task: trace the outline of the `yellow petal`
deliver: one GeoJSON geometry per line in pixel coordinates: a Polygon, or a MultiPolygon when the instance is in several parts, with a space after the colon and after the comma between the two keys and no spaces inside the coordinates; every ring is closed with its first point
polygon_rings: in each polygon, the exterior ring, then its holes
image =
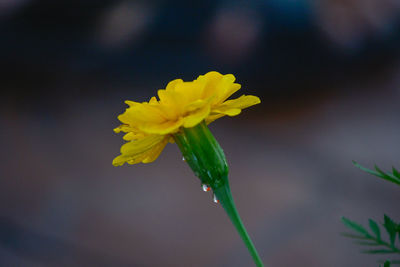
{"type": "Polygon", "coordinates": [[[205,120],[207,125],[219,118],[220,118],[226,115],[224,114],[212,114],[214,115],[209,115],[205,120]]]}
{"type": "Polygon", "coordinates": [[[121,131],[126,133],[132,131],[132,129],[129,125],[125,124],[123,124],[114,129],[112,130],[116,133],[120,133],[121,131]]]}
{"type": "MultiPolygon", "coordinates": [[[[241,87],[241,85],[237,83],[233,83],[233,82],[235,78],[233,76],[233,81],[227,78],[226,81],[224,78],[221,82],[221,93],[220,95],[217,103],[221,103],[231,96],[233,94],[238,91],[241,87]]],[[[227,74],[226,76],[228,76],[227,74]]]]}
{"type": "Polygon", "coordinates": [[[260,103],[261,102],[259,98],[255,96],[251,95],[242,95],[242,96],[236,99],[230,100],[228,100],[221,104],[217,109],[223,110],[236,109],[243,109],[260,103]]]}
{"type": "Polygon", "coordinates": [[[166,117],[170,120],[175,120],[179,115],[181,111],[180,104],[178,100],[179,98],[178,94],[174,91],[169,91],[162,89],[158,90],[158,94],[160,101],[159,100],[160,105],[160,109],[161,109],[165,117],[166,117]]]}
{"type": "Polygon", "coordinates": [[[164,138],[163,141],[160,142],[152,148],[151,152],[150,150],[147,156],[142,162],[145,163],[149,163],[155,161],[159,156],[162,151],[165,147],[168,142],[169,138],[164,138]]]}
{"type": "Polygon", "coordinates": [[[203,107],[209,103],[210,102],[200,99],[195,101],[194,101],[184,107],[184,112],[187,113],[191,112],[203,107]]]}
{"type": "Polygon", "coordinates": [[[209,115],[210,111],[210,105],[206,105],[203,107],[195,111],[189,115],[187,116],[185,116],[183,125],[186,129],[187,128],[193,127],[201,122],[209,115]]]}
{"type": "Polygon", "coordinates": [[[230,116],[235,116],[241,113],[241,109],[237,108],[230,108],[226,109],[215,109],[214,108],[213,113],[217,113],[230,116]]]}
{"type": "Polygon", "coordinates": [[[125,103],[130,106],[140,105],[140,103],[128,100],[126,100],[125,103]]]}
{"type": "Polygon", "coordinates": [[[118,119],[125,124],[134,125],[140,124],[142,122],[146,122],[161,123],[165,121],[166,120],[164,116],[162,114],[160,110],[153,106],[146,103],[145,104],[141,104],[133,106],[129,108],[122,114],[118,116],[118,119]]]}
{"type": "Polygon", "coordinates": [[[113,166],[118,166],[122,165],[126,162],[133,164],[141,162],[147,159],[151,159],[155,160],[158,156],[164,147],[168,140],[168,136],[154,135],[150,135],[141,139],[129,142],[125,144],[121,147],[121,155],[117,156],[113,161],[113,166]]]}
{"type": "Polygon", "coordinates": [[[130,141],[142,138],[146,135],[145,134],[140,132],[129,132],[123,136],[123,139],[127,141],[130,141]]]}
{"type": "Polygon", "coordinates": [[[216,98],[218,98],[218,100],[226,95],[229,90],[230,92],[231,87],[233,84],[235,80],[235,77],[231,74],[226,74],[228,75],[223,75],[216,85],[216,90],[215,95],[216,93],[216,98]]]}
{"type": "Polygon", "coordinates": [[[183,82],[185,83],[178,84],[174,90],[182,96],[183,96],[180,101],[179,103],[184,105],[184,104],[201,99],[202,99],[202,95],[204,88],[206,84],[205,83],[195,82],[183,82]]]}
{"type": "Polygon", "coordinates": [[[127,161],[125,157],[122,155],[121,155],[117,156],[117,157],[113,159],[112,165],[117,166],[121,166],[127,161]]]}
{"type": "Polygon", "coordinates": [[[165,90],[169,91],[171,90],[175,90],[176,85],[181,84],[179,83],[183,83],[183,80],[181,79],[176,79],[168,83],[165,90]]]}
{"type": "Polygon", "coordinates": [[[161,123],[145,123],[138,125],[139,129],[145,133],[154,134],[165,135],[163,134],[173,133],[177,131],[179,127],[181,127],[183,123],[183,119],[182,117],[175,121],[168,121],[161,123]]]}
{"type": "Polygon", "coordinates": [[[219,118],[220,118],[226,115],[231,116],[235,116],[241,113],[241,110],[256,104],[260,103],[260,99],[258,97],[250,95],[242,95],[242,96],[236,99],[226,101],[220,105],[215,108],[212,108],[210,115],[206,119],[206,123],[208,124],[219,118]]]}
{"type": "Polygon", "coordinates": [[[205,84],[202,94],[202,98],[208,98],[213,95],[214,95],[217,89],[217,85],[223,76],[223,75],[217,72],[213,71],[211,71],[204,75],[200,75],[196,80],[196,82],[205,84]]]}
{"type": "Polygon", "coordinates": [[[158,102],[157,98],[154,96],[152,97],[151,98],[149,102],[149,104],[157,104],[158,102]]]}

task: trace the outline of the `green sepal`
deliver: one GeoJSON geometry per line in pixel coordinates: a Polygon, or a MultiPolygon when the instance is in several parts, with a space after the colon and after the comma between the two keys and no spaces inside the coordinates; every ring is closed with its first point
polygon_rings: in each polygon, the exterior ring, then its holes
{"type": "Polygon", "coordinates": [[[203,122],[191,128],[182,128],[178,133],[174,134],[174,139],[182,152],[184,158],[194,172],[200,179],[202,183],[207,185],[214,189],[228,184],[227,176],[228,174],[228,167],[225,156],[222,149],[210,131],[205,122],[203,122]]]}

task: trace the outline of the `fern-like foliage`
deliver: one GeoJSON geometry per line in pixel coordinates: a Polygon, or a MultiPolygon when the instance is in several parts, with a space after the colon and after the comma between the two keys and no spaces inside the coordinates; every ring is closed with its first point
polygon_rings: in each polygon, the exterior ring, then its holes
{"type": "Polygon", "coordinates": [[[400,254],[400,249],[396,243],[396,238],[400,232],[400,224],[395,223],[391,218],[384,214],[384,222],[382,225],[387,233],[389,240],[384,240],[381,235],[381,230],[377,222],[369,218],[369,231],[361,225],[342,216],[342,221],[344,225],[356,233],[343,233],[344,236],[354,239],[357,244],[363,246],[374,247],[369,249],[362,250],[363,253],[374,254],[387,254],[391,253],[400,254]]]}
{"type": "Polygon", "coordinates": [[[383,266],[381,265],[378,266],[380,267],[390,267],[391,266],[391,262],[389,261],[385,261],[383,266]]]}
{"type": "MultiPolygon", "coordinates": [[[[397,223],[388,216],[384,214],[384,220],[382,224],[383,228],[386,232],[389,240],[383,240],[381,233],[381,229],[378,224],[378,223],[371,219],[369,219],[369,230],[368,230],[358,223],[350,220],[342,216],[342,220],[343,224],[355,233],[343,233],[344,236],[354,239],[356,244],[366,247],[370,249],[363,249],[361,252],[371,254],[400,254],[400,247],[398,247],[398,243],[400,243],[400,223],[397,223]]],[[[398,170],[393,167],[392,169],[392,173],[382,171],[379,167],[375,165],[375,171],[364,167],[353,160],[353,164],[365,172],[391,182],[400,186],[400,174],[398,170]]],[[[400,261],[390,261],[386,260],[380,267],[389,267],[393,264],[400,264],[400,261]]]]}
{"type": "Polygon", "coordinates": [[[396,168],[392,167],[392,173],[388,172],[386,173],[379,168],[379,167],[375,165],[374,167],[376,171],[366,168],[354,161],[353,160],[353,164],[360,169],[370,174],[374,175],[378,177],[396,184],[400,186],[400,174],[398,170],[396,168]]]}

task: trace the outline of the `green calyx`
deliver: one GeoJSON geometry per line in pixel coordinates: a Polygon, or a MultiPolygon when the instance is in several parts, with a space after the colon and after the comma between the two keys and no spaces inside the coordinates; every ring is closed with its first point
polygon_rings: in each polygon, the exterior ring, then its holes
{"type": "Polygon", "coordinates": [[[228,181],[228,167],[225,156],[222,149],[208,128],[205,121],[191,128],[182,128],[178,133],[174,134],[174,139],[182,152],[185,160],[202,182],[201,183],[211,187],[215,195],[229,217],[250,253],[257,267],[262,267],[264,266],[260,257],[242,222],[233,200],[228,181]]]}
{"type": "Polygon", "coordinates": [[[228,174],[228,167],[225,156],[222,149],[210,131],[205,122],[203,122],[191,128],[182,128],[179,133],[174,134],[174,138],[182,153],[185,160],[200,179],[202,183],[207,185],[214,189],[215,189],[228,184],[227,176],[228,174]]]}

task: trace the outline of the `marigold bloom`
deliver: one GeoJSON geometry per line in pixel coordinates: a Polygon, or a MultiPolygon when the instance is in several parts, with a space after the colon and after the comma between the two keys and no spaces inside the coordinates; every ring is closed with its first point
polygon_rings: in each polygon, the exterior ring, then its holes
{"type": "Polygon", "coordinates": [[[241,85],[234,82],[236,78],[231,74],[223,75],[217,72],[213,71],[204,75],[200,75],[196,80],[189,82],[185,82],[179,79],[169,82],[166,88],[158,90],[158,98],[152,97],[149,102],[144,102],[140,103],[131,101],[125,101],[129,106],[124,113],[117,117],[123,124],[113,130],[117,133],[122,132],[126,133],[122,139],[129,141],[121,147],[121,155],[117,156],[113,161],[113,166],[118,166],[122,165],[126,162],[130,164],[143,163],[148,163],[154,161],[160,154],[168,142],[174,142],[172,135],[176,133],[183,127],[188,128],[194,127],[204,121],[208,124],[217,119],[226,115],[231,116],[236,116],[245,108],[260,103],[260,98],[250,95],[243,95],[236,99],[227,100],[231,95],[240,89],[241,85]]]}
{"type": "Polygon", "coordinates": [[[203,190],[208,191],[213,190],[213,199],[215,203],[220,203],[228,215],[248,249],[254,261],[258,267],[262,267],[263,263],[242,222],[235,206],[230,189],[228,178],[229,168],[223,150],[206,125],[225,115],[232,116],[238,115],[243,109],[261,102],[257,96],[245,95],[233,100],[226,100],[235,92],[240,89],[240,85],[234,82],[235,78],[232,74],[224,75],[217,72],[210,72],[200,76],[192,82],[184,82],[179,79],[170,82],[166,88],[158,91],[159,100],[153,96],[149,102],[138,103],[131,101],[125,101],[130,106],[118,118],[123,124],[113,131],[126,133],[123,139],[130,141],[121,147],[121,154],[113,160],[113,165],[119,166],[125,163],[134,164],[141,162],[146,163],[154,161],[159,155],[168,142],[176,142],[181,151],[184,158],[201,182],[203,190]]]}

